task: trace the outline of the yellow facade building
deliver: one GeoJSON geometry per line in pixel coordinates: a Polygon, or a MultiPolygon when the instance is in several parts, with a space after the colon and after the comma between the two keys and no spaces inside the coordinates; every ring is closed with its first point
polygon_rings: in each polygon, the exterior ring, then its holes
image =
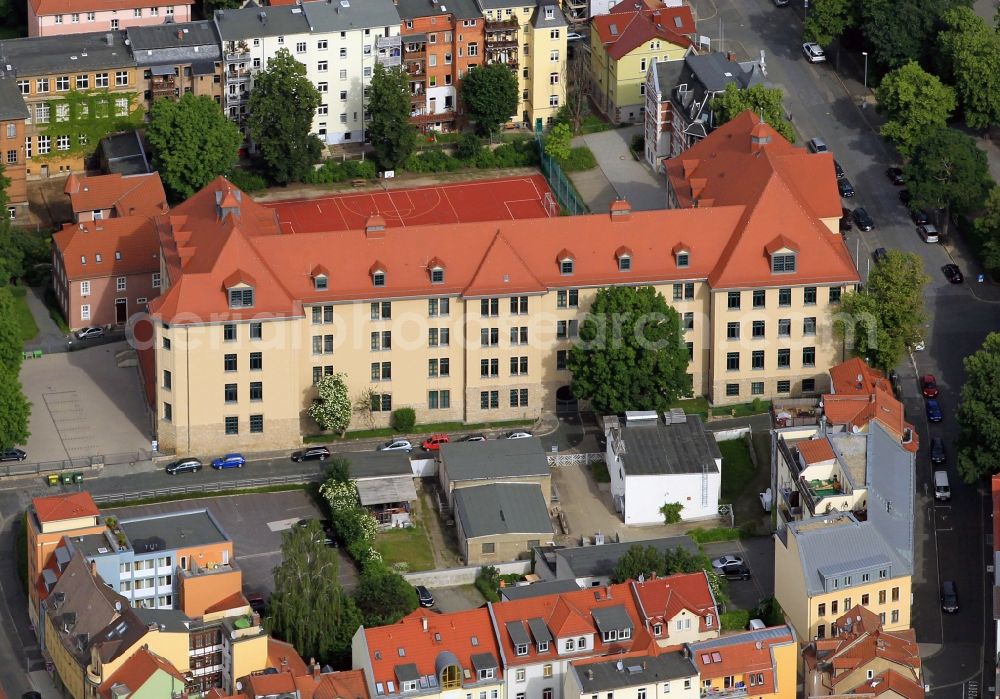
{"type": "Polygon", "coordinates": [[[797,695],[797,667],[799,656],[799,647],[793,630],[785,625],[739,633],[686,645],[686,652],[698,669],[700,685],[700,696],[721,699],[751,696],[762,699],[795,699],[797,695]]]}

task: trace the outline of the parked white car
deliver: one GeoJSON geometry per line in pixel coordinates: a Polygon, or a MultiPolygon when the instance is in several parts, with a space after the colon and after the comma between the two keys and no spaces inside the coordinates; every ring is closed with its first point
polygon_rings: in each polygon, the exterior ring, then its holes
{"type": "Polygon", "coordinates": [[[513,431],[502,434],[500,438],[507,439],[519,439],[530,438],[533,436],[530,432],[524,431],[513,431]]]}
{"type": "Polygon", "coordinates": [[[802,50],[808,61],[812,63],[825,62],[826,60],[826,56],[822,47],[818,44],[814,42],[807,42],[802,45],[802,50]]]}
{"type": "Polygon", "coordinates": [[[405,439],[389,440],[378,447],[377,451],[404,451],[409,452],[413,450],[413,447],[410,441],[405,439]]]}

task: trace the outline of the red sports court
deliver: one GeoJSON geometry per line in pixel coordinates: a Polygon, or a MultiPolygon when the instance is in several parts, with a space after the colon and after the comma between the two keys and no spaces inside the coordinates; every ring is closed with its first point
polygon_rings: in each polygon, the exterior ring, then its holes
{"type": "Polygon", "coordinates": [[[261,204],[276,210],[283,229],[292,233],[307,233],[341,230],[362,229],[370,216],[378,214],[384,217],[387,227],[401,227],[434,224],[537,218],[558,215],[558,206],[543,176],[530,176],[421,187],[329,196],[320,198],[281,201],[261,204]]]}

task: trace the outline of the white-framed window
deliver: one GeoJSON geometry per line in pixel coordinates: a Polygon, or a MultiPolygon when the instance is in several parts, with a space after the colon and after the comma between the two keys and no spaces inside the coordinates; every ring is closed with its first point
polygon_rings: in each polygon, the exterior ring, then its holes
{"type": "Polygon", "coordinates": [[[59,14],[55,16],[55,24],[62,24],[63,22],[63,15],[59,14]]]}
{"type": "Polygon", "coordinates": [[[549,105],[552,107],[558,107],[559,105],[559,96],[557,95],[550,95],[549,101],[549,105]]]}
{"type": "MultiPolygon", "coordinates": [[[[57,91],[68,91],[70,88],[70,81],[69,76],[60,76],[56,78],[56,87],[57,91]]],[[[79,15],[73,15],[77,17],[79,15]]]]}
{"type": "Polygon", "coordinates": [[[51,138],[48,136],[38,136],[38,151],[39,155],[44,155],[50,153],[51,147],[51,138]]]}
{"type": "Polygon", "coordinates": [[[50,107],[48,103],[40,103],[35,105],[35,122],[41,124],[48,123],[50,119],[50,107]]]}
{"type": "Polygon", "coordinates": [[[94,12],[87,12],[86,14],[86,18],[87,22],[92,22],[96,20],[96,13],[94,12]]]}
{"type": "Polygon", "coordinates": [[[347,80],[348,77],[346,69],[341,69],[339,72],[339,79],[342,80],[347,80]]]}
{"type": "Polygon", "coordinates": [[[81,74],[75,76],[75,85],[76,89],[85,89],[89,88],[89,74],[81,74]]]}
{"type": "Polygon", "coordinates": [[[328,92],[328,82],[318,82],[317,85],[317,89],[319,93],[324,94],[328,92]]]}
{"type": "Polygon", "coordinates": [[[319,40],[317,43],[317,50],[319,50],[324,51],[328,49],[328,40],[319,40]]]}
{"type": "Polygon", "coordinates": [[[115,110],[116,116],[128,116],[128,98],[121,97],[123,98],[115,98],[115,110]]]}
{"type": "Polygon", "coordinates": [[[116,86],[124,86],[128,85],[128,75],[127,71],[116,71],[115,78],[115,82],[116,86]]]}
{"type": "Polygon", "coordinates": [[[116,280],[116,287],[117,291],[126,291],[127,278],[124,276],[119,276],[116,280]]]}
{"type": "Polygon", "coordinates": [[[322,104],[317,108],[317,116],[324,116],[328,115],[328,105],[322,104]]]}
{"type": "Polygon", "coordinates": [[[136,18],[141,18],[142,16],[142,8],[134,8],[133,12],[133,16],[136,18]]]}
{"type": "Polygon", "coordinates": [[[25,157],[29,160],[32,156],[32,137],[28,136],[30,137],[25,137],[25,157]]]}
{"type": "Polygon", "coordinates": [[[80,281],[80,294],[85,297],[90,295],[90,281],[80,281]]]}
{"type": "Polygon", "coordinates": [[[558,62],[560,59],[560,53],[558,49],[553,49],[550,53],[550,62],[558,62]]]}
{"type": "Polygon", "coordinates": [[[17,86],[20,91],[21,95],[26,95],[30,94],[30,80],[17,80],[17,86]]]}
{"type": "Polygon", "coordinates": [[[343,59],[347,59],[347,48],[342,46],[339,50],[339,57],[343,59]]]}
{"type": "Polygon", "coordinates": [[[65,102],[57,102],[56,107],[55,120],[58,122],[65,122],[69,120],[70,112],[69,104],[65,102]]]}
{"type": "MultiPolygon", "coordinates": [[[[105,88],[109,86],[109,74],[105,72],[100,73],[95,73],[95,87],[100,88],[105,88]]],[[[111,20],[114,22],[118,20],[111,20]]]]}
{"type": "Polygon", "coordinates": [[[70,140],[69,136],[63,135],[57,137],[57,150],[61,151],[65,151],[69,150],[70,146],[70,140]]]}
{"type": "Polygon", "coordinates": [[[155,16],[154,17],[159,15],[159,8],[157,7],[151,7],[150,12],[151,16],[155,16]]]}
{"type": "Polygon", "coordinates": [[[307,49],[307,42],[296,42],[296,53],[305,53],[307,49]]]}
{"type": "Polygon", "coordinates": [[[80,306],[80,314],[81,320],[90,320],[90,304],[84,304],[80,306]]]}
{"type": "Polygon", "coordinates": [[[152,288],[160,288],[161,284],[161,276],[159,272],[155,273],[152,273],[152,285],[151,283],[152,288]]]}
{"type": "Polygon", "coordinates": [[[110,29],[115,30],[119,29],[119,20],[117,19],[112,19],[110,23],[112,28],[110,29]]]}
{"type": "Polygon", "coordinates": [[[328,68],[328,61],[319,61],[317,64],[317,72],[327,72],[328,68]]]}

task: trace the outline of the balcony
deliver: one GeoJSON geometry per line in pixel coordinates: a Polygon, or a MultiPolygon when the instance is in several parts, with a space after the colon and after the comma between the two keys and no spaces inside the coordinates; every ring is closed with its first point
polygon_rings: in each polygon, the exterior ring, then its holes
{"type": "Polygon", "coordinates": [[[426,93],[421,90],[416,92],[411,92],[410,99],[411,104],[424,104],[426,100],[426,93]]]}
{"type": "Polygon", "coordinates": [[[407,63],[406,68],[406,73],[412,77],[421,76],[425,75],[425,71],[424,66],[422,62],[415,62],[411,63],[407,63]]]}
{"type": "Polygon", "coordinates": [[[486,32],[507,30],[515,30],[519,27],[519,23],[517,19],[511,18],[512,19],[498,20],[487,20],[485,23],[485,28],[486,32]]]}
{"type": "Polygon", "coordinates": [[[251,75],[250,69],[246,68],[238,68],[234,66],[225,71],[226,80],[227,84],[239,83],[247,81],[251,75]]]}
{"type": "Polygon", "coordinates": [[[495,49],[512,48],[516,49],[518,45],[518,40],[516,34],[500,34],[492,37],[488,34],[485,40],[486,50],[495,49]]]}
{"type": "Polygon", "coordinates": [[[702,699],[738,699],[748,696],[747,688],[743,682],[737,682],[734,686],[726,688],[704,687],[701,690],[700,695],[702,699]]]}
{"type": "Polygon", "coordinates": [[[150,86],[150,90],[154,99],[165,97],[173,97],[176,93],[176,83],[173,76],[155,77],[151,79],[150,86]]]}
{"type": "Polygon", "coordinates": [[[418,113],[411,113],[410,120],[412,123],[420,125],[421,124],[439,122],[450,122],[455,120],[455,112],[453,108],[445,108],[443,111],[435,113],[427,113],[425,110],[418,113]]]}
{"type": "Polygon", "coordinates": [[[422,44],[418,45],[408,44],[404,47],[403,54],[404,60],[408,61],[415,60],[424,61],[426,56],[426,45],[422,44]]]}

